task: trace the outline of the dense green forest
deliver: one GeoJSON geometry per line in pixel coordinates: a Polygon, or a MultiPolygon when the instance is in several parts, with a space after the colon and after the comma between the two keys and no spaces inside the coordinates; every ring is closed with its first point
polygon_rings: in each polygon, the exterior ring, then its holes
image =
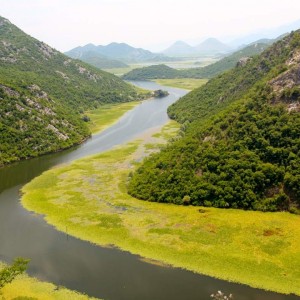
{"type": "Polygon", "coordinates": [[[166,79],[173,78],[181,78],[180,71],[176,69],[170,67],[164,64],[161,64],[157,65],[153,65],[145,67],[139,68],[134,69],[123,75],[122,78],[126,80],[147,80],[151,79],[168,78],[166,79]]]}
{"type": "Polygon", "coordinates": [[[131,80],[145,80],[163,78],[169,79],[176,78],[212,78],[236,66],[236,64],[244,62],[246,58],[259,54],[269,46],[269,44],[263,43],[255,43],[233,53],[210,65],[204,67],[198,68],[193,68],[178,70],[167,66],[163,64],[158,65],[154,65],[146,67],[140,68],[135,69],[123,75],[122,79],[131,80]]]}
{"type": "Polygon", "coordinates": [[[88,65],[80,61],[71,59],[45,44],[29,36],[5,19],[0,17],[0,117],[0,165],[54,151],[69,147],[86,139],[90,134],[82,117],[83,110],[95,108],[102,104],[112,102],[124,102],[138,99],[142,97],[134,87],[124,82],[115,76],[88,65]]]}
{"type": "Polygon", "coordinates": [[[181,137],[171,143],[159,153],[147,158],[131,177],[128,188],[130,194],[141,199],[152,201],[231,208],[238,208],[268,211],[285,210],[299,213],[300,201],[300,80],[300,31],[296,31],[275,44],[258,56],[211,80],[204,86],[191,92],[170,107],[168,112],[170,117],[182,123],[181,137]]]}

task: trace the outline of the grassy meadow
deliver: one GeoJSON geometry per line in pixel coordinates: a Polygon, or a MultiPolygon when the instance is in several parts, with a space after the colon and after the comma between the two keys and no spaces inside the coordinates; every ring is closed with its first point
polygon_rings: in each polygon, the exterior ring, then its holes
{"type": "Polygon", "coordinates": [[[294,293],[300,295],[300,217],[287,213],[268,213],[228,209],[219,209],[156,203],[138,200],[126,194],[126,183],[131,173],[142,158],[162,147],[162,141],[175,136],[178,126],[175,122],[171,122],[159,133],[146,135],[138,140],[104,153],[88,157],[47,171],[22,188],[22,204],[26,209],[44,215],[47,222],[61,231],[67,230],[69,234],[102,246],[115,246],[139,255],[145,258],[219,278],[246,284],[251,286],[284,293],[294,293]]]}
{"type": "Polygon", "coordinates": [[[205,84],[208,80],[207,79],[203,79],[185,78],[178,78],[176,79],[159,79],[155,80],[155,82],[161,85],[169,86],[179,88],[188,90],[192,90],[201,86],[205,84]]]}

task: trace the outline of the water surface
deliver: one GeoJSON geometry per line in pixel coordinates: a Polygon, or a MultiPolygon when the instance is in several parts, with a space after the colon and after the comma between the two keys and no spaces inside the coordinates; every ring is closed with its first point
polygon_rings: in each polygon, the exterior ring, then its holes
{"type": "Polygon", "coordinates": [[[100,134],[96,135],[80,146],[58,153],[20,162],[0,169],[0,260],[10,262],[14,258],[18,256],[30,258],[29,273],[37,278],[83,292],[89,295],[113,300],[122,299],[164,300],[169,299],[176,300],[189,299],[194,300],[209,299],[210,294],[219,290],[236,295],[234,299],[245,300],[294,300],[300,297],[282,295],[251,288],[243,285],[235,284],[175,268],[168,268],[143,262],[138,256],[112,248],[102,248],[59,232],[45,222],[41,216],[26,211],[20,204],[20,190],[22,186],[43,172],[56,165],[110,149],[114,146],[130,141],[149,129],[165,124],[168,119],[166,112],[168,106],[186,93],[184,90],[162,87],[150,82],[138,82],[139,86],[150,89],[167,89],[170,94],[167,98],[147,100],[127,113],[115,124],[100,134]]]}

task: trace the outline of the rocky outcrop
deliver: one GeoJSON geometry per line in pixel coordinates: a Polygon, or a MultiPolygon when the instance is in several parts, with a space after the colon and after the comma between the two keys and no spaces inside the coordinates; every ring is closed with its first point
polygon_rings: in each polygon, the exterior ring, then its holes
{"type": "Polygon", "coordinates": [[[253,58],[250,57],[242,57],[242,59],[241,57],[237,63],[237,66],[240,67],[244,67],[247,63],[249,61],[253,58]]]}

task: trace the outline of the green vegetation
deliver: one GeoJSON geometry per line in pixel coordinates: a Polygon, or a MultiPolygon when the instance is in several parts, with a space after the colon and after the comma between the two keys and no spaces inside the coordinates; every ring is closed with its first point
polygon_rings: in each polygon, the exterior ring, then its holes
{"type": "Polygon", "coordinates": [[[21,258],[17,258],[17,260],[16,258],[11,266],[9,266],[5,267],[0,270],[0,292],[1,294],[1,289],[6,285],[12,282],[17,276],[21,274],[27,269],[27,265],[29,261],[21,258]]]}
{"type": "Polygon", "coordinates": [[[181,78],[179,79],[156,79],[155,82],[161,85],[169,86],[173,87],[180,88],[188,90],[192,90],[199,87],[203,85],[207,82],[207,79],[203,79],[185,78],[181,78]]]}
{"type": "Polygon", "coordinates": [[[89,129],[90,129],[92,133],[97,133],[103,130],[114,123],[126,112],[134,107],[140,103],[141,102],[134,101],[136,102],[131,102],[119,104],[107,104],[102,106],[97,109],[96,109],[86,112],[86,115],[90,118],[90,122],[88,123],[89,129]]]}
{"type": "Polygon", "coordinates": [[[268,211],[287,211],[299,213],[300,201],[300,133],[299,80],[297,76],[299,68],[300,33],[298,30],[275,44],[261,55],[211,80],[205,85],[183,97],[169,108],[169,115],[182,124],[182,138],[169,145],[158,154],[154,154],[141,165],[133,175],[128,188],[130,194],[140,199],[162,202],[210,206],[226,208],[237,208],[268,211]]]}
{"type": "Polygon", "coordinates": [[[202,68],[197,68],[186,70],[185,69],[185,73],[190,75],[185,77],[202,78],[212,78],[222,73],[235,67],[239,62],[241,60],[248,57],[252,57],[257,55],[261,53],[271,45],[262,43],[257,43],[248,46],[229,55],[212,64],[209,65],[202,68]]]}
{"type": "Polygon", "coordinates": [[[145,80],[163,78],[173,78],[182,77],[181,74],[182,71],[177,70],[167,66],[163,64],[158,64],[160,65],[153,65],[145,67],[133,69],[133,70],[123,75],[122,78],[126,80],[145,80]]]}
{"type": "Polygon", "coordinates": [[[256,44],[250,45],[214,63],[204,67],[198,68],[193,68],[178,70],[167,66],[163,64],[140,68],[135,69],[123,75],[122,79],[123,78],[127,80],[142,80],[157,79],[188,78],[212,78],[228,70],[233,68],[240,60],[246,57],[251,57],[255,55],[259,54],[269,46],[268,44],[258,43],[260,44],[256,44]]]}
{"type": "Polygon", "coordinates": [[[119,103],[137,100],[145,97],[137,89],[121,80],[117,77],[90,66],[80,61],[71,59],[45,44],[27,35],[7,20],[0,17],[0,98],[1,102],[0,113],[0,166],[18,160],[37,156],[42,154],[61,150],[80,143],[90,135],[86,124],[82,118],[82,114],[85,110],[96,108],[106,103],[119,103]]]}
{"type": "Polygon", "coordinates": [[[152,92],[153,96],[157,98],[161,98],[165,97],[169,95],[169,92],[165,90],[157,89],[159,90],[156,90],[152,92]]]}
{"type": "MultiPolygon", "coordinates": [[[[46,221],[62,231],[68,230],[68,234],[100,245],[109,246],[114,245],[123,249],[140,255],[152,261],[156,261],[224,279],[248,284],[252,286],[284,293],[294,293],[300,296],[300,246],[298,239],[300,232],[300,217],[286,213],[267,213],[228,209],[204,208],[140,201],[128,195],[126,189],[127,178],[132,175],[132,168],[156,144],[160,144],[159,140],[144,137],[143,141],[137,141],[108,152],[76,161],[68,165],[50,170],[37,177],[23,188],[22,204],[28,209],[45,216],[46,221]],[[151,143],[151,147],[145,147],[145,143],[151,143]]],[[[175,127],[172,123],[155,137],[174,138],[178,124],[175,127]]]]}
{"type": "MultiPolygon", "coordinates": [[[[18,299],[21,300],[36,300],[40,299],[47,300],[67,300],[69,299],[80,300],[97,299],[95,298],[90,298],[87,296],[74,291],[72,291],[60,286],[56,286],[50,283],[40,281],[25,274],[22,274],[10,283],[4,286],[1,290],[0,298],[7,300],[14,300],[18,299]]],[[[8,268],[10,268],[0,263],[0,272],[8,268]]]]}

